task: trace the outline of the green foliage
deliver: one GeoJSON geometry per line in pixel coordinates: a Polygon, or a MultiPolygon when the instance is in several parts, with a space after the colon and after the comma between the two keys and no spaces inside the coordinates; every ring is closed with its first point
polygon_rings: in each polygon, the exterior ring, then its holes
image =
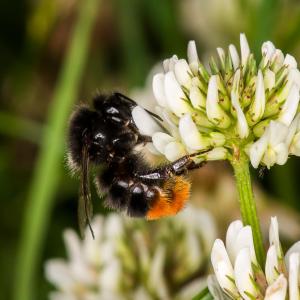
{"type": "Polygon", "coordinates": [[[63,159],[63,148],[67,121],[71,111],[80,83],[82,73],[88,53],[88,45],[93,22],[95,19],[99,0],[87,0],[79,7],[80,13],[74,31],[73,35],[57,85],[54,95],[52,104],[49,111],[48,124],[43,134],[42,142],[39,157],[37,161],[24,218],[22,238],[21,239],[17,264],[15,284],[15,299],[23,300],[29,300],[34,298],[34,283],[37,267],[40,260],[43,242],[47,228],[60,176],[58,171],[63,159]]]}

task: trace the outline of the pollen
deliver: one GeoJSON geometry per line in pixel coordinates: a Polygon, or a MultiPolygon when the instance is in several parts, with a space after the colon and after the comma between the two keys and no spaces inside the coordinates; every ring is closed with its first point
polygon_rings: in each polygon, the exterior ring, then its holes
{"type": "Polygon", "coordinates": [[[179,176],[175,176],[168,179],[165,183],[163,187],[160,191],[152,206],[147,213],[147,220],[153,220],[158,219],[162,217],[171,216],[176,214],[182,209],[183,209],[190,195],[190,183],[183,177],[179,176]]]}

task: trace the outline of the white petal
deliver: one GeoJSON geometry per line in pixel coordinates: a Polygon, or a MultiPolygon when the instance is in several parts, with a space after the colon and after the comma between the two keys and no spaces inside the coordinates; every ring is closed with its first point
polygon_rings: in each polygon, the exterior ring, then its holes
{"type": "Polygon", "coordinates": [[[277,121],[271,121],[269,125],[270,130],[269,143],[272,147],[274,147],[279,144],[285,141],[288,135],[288,127],[281,123],[277,121]]]}
{"type": "Polygon", "coordinates": [[[182,85],[188,88],[190,88],[191,82],[191,75],[192,73],[186,60],[184,59],[180,59],[175,65],[174,70],[176,78],[180,85],[182,85]]]}
{"type": "Polygon", "coordinates": [[[121,278],[121,267],[120,263],[117,259],[113,259],[104,267],[102,268],[100,273],[99,276],[99,287],[102,291],[103,290],[117,291],[119,286],[120,286],[122,281],[121,278]]]}
{"type": "Polygon", "coordinates": [[[271,90],[275,85],[275,73],[269,69],[266,69],[264,73],[264,85],[266,90],[271,90]]]}
{"type": "Polygon", "coordinates": [[[170,59],[168,58],[164,60],[163,63],[163,68],[165,73],[169,71],[169,63],[170,59]]]}
{"type": "Polygon", "coordinates": [[[275,245],[276,249],[277,256],[280,258],[283,256],[282,253],[281,247],[279,239],[278,221],[276,215],[275,217],[271,217],[271,222],[269,230],[269,241],[270,245],[275,245]]]}
{"type": "Polygon", "coordinates": [[[272,69],[275,73],[276,72],[283,66],[284,58],[283,52],[279,49],[276,49],[274,54],[272,58],[272,69]]]}
{"type": "Polygon", "coordinates": [[[172,57],[163,61],[163,66],[165,73],[169,72],[170,71],[174,71],[174,67],[178,60],[178,57],[175,55],[172,56],[172,57]]]}
{"type": "Polygon", "coordinates": [[[285,261],[286,265],[289,265],[289,260],[292,253],[299,253],[300,255],[300,241],[299,241],[295,243],[290,247],[285,256],[285,261]]]}
{"type": "MultiPolygon", "coordinates": [[[[213,298],[213,299],[222,300],[226,300],[228,299],[221,288],[215,275],[209,275],[207,278],[207,284],[209,291],[213,298]]],[[[199,291],[199,288],[198,289],[199,291]]]]}
{"type": "Polygon", "coordinates": [[[274,151],[275,151],[277,156],[276,159],[276,164],[280,165],[284,165],[287,161],[289,152],[288,151],[288,145],[285,143],[280,143],[274,147],[274,151]]]}
{"type": "Polygon", "coordinates": [[[251,261],[252,262],[256,264],[257,262],[255,251],[254,249],[253,236],[251,227],[249,225],[242,227],[238,234],[236,238],[236,242],[234,246],[235,250],[235,257],[239,253],[241,249],[246,248],[249,250],[251,261]]]}
{"type": "Polygon", "coordinates": [[[190,40],[192,41],[189,41],[187,49],[187,55],[189,64],[194,63],[194,62],[198,63],[198,57],[196,44],[194,40],[190,40]]]}
{"type": "Polygon", "coordinates": [[[234,69],[235,70],[239,67],[240,63],[240,59],[236,48],[233,44],[229,45],[229,50],[230,54],[234,69]]]}
{"type": "Polygon", "coordinates": [[[201,136],[201,135],[197,127],[189,114],[185,114],[180,120],[179,125],[179,131],[182,139],[185,145],[193,150],[200,150],[205,149],[208,145],[209,147],[209,140],[208,140],[201,136]]]}
{"type": "Polygon", "coordinates": [[[189,41],[187,49],[187,55],[189,64],[191,69],[194,74],[197,74],[198,70],[198,65],[199,65],[198,61],[198,57],[196,45],[195,41],[189,41]]]}
{"type": "Polygon", "coordinates": [[[82,255],[81,246],[80,240],[77,234],[73,230],[69,229],[68,229],[64,231],[63,235],[66,246],[67,251],[71,261],[77,262],[83,259],[82,255]]]}
{"type": "Polygon", "coordinates": [[[171,136],[165,133],[161,132],[156,132],[152,137],[153,143],[155,147],[160,153],[164,154],[165,152],[165,147],[171,142],[175,141],[174,137],[171,136]]]}
{"type": "Polygon", "coordinates": [[[187,154],[185,150],[185,149],[181,143],[177,142],[170,142],[165,148],[165,152],[164,154],[169,161],[174,161],[187,154]]]}
{"type": "Polygon", "coordinates": [[[138,128],[141,134],[149,136],[152,136],[155,132],[159,131],[163,130],[162,129],[158,124],[152,117],[151,115],[147,113],[144,109],[139,106],[137,106],[132,110],[132,114],[133,120],[135,124],[138,128]]]}
{"type": "Polygon", "coordinates": [[[265,42],[264,42],[262,46],[262,54],[264,57],[263,59],[264,63],[263,67],[266,66],[267,62],[270,61],[271,58],[275,53],[276,48],[275,47],[273,43],[269,41],[265,42]]]}
{"type": "Polygon", "coordinates": [[[210,120],[213,120],[218,114],[218,112],[216,112],[218,104],[218,93],[217,80],[217,76],[213,75],[210,79],[209,82],[207,96],[207,100],[206,105],[207,115],[210,120]]]}
{"type": "Polygon", "coordinates": [[[290,153],[296,156],[300,156],[300,132],[298,132],[294,137],[292,141],[292,144],[291,144],[289,149],[290,153]]]}
{"type": "Polygon", "coordinates": [[[259,165],[267,148],[268,144],[269,134],[269,128],[267,128],[264,133],[255,143],[250,146],[249,153],[251,163],[254,168],[257,168],[259,165]]]}
{"type": "Polygon", "coordinates": [[[214,243],[211,253],[211,260],[214,271],[218,281],[220,285],[223,289],[227,289],[235,294],[237,294],[237,292],[235,286],[231,280],[228,279],[230,278],[234,279],[234,275],[233,268],[230,261],[223,242],[219,239],[217,239],[214,243]]]}
{"type": "Polygon", "coordinates": [[[287,81],[288,79],[287,89],[289,92],[289,89],[293,83],[298,84],[296,85],[300,86],[300,71],[297,69],[291,69],[288,74],[288,76],[287,81]]]}
{"type": "MultiPolygon", "coordinates": [[[[238,90],[233,89],[231,93],[231,97],[232,105],[234,108],[236,112],[237,116],[237,127],[239,136],[241,139],[246,138],[249,134],[249,129],[247,121],[243,111],[241,108],[239,101],[239,94],[238,90]]],[[[240,70],[237,70],[234,76],[233,85],[234,86],[239,86],[238,81],[239,83],[240,74],[240,70]]]]}
{"type": "Polygon", "coordinates": [[[124,233],[124,225],[122,219],[119,214],[114,213],[110,213],[106,218],[105,223],[105,237],[109,239],[116,240],[121,238],[121,237],[124,233]]]}
{"type": "Polygon", "coordinates": [[[295,58],[289,54],[286,54],[284,61],[284,63],[283,64],[289,68],[297,68],[297,62],[295,58]]]}
{"type": "Polygon", "coordinates": [[[164,84],[165,88],[165,92],[167,99],[168,106],[171,110],[173,112],[179,117],[186,113],[190,111],[190,108],[188,104],[183,100],[185,96],[180,86],[177,81],[173,72],[168,72],[165,76],[165,80],[164,84]]]}
{"type": "Polygon", "coordinates": [[[251,262],[250,253],[248,248],[243,248],[237,255],[234,267],[235,282],[239,292],[243,298],[243,299],[247,300],[251,300],[251,299],[245,292],[252,295],[255,298],[258,294],[258,293],[251,280],[251,276],[253,279],[253,271],[251,266],[251,262]]]}
{"type": "Polygon", "coordinates": [[[61,259],[52,259],[48,261],[47,261],[45,265],[45,272],[47,280],[54,284],[55,285],[59,288],[65,290],[70,290],[75,284],[75,282],[73,278],[72,273],[66,262],[61,259]]]}
{"type": "Polygon", "coordinates": [[[226,113],[224,112],[219,103],[218,92],[217,80],[217,75],[212,75],[209,81],[206,104],[206,111],[208,119],[215,124],[223,128],[227,128],[230,124],[230,119],[226,113]]]}
{"type": "Polygon", "coordinates": [[[207,152],[206,156],[206,160],[208,161],[223,160],[227,158],[227,154],[228,154],[227,150],[223,147],[215,147],[214,149],[208,152],[207,152]]]}
{"type": "Polygon", "coordinates": [[[267,288],[266,293],[264,300],[285,300],[286,295],[287,291],[287,281],[283,274],[281,274],[273,284],[267,288]]]}
{"type": "Polygon", "coordinates": [[[290,146],[295,135],[297,131],[298,125],[300,122],[300,113],[298,113],[294,119],[289,127],[289,129],[287,130],[289,130],[286,140],[287,145],[290,146]]]}
{"type": "Polygon", "coordinates": [[[299,263],[300,258],[300,254],[295,252],[291,254],[289,258],[289,299],[292,300],[299,300],[300,298],[299,294],[300,268],[300,261],[299,263]]]}
{"type": "Polygon", "coordinates": [[[276,165],[277,159],[277,155],[273,148],[269,147],[268,147],[264,155],[262,161],[269,170],[275,163],[276,165]]]}
{"type": "Polygon", "coordinates": [[[257,121],[261,119],[264,113],[266,100],[265,98],[265,94],[264,81],[263,76],[261,70],[259,70],[258,73],[256,83],[256,89],[254,102],[252,104],[250,109],[251,113],[251,118],[253,121],[257,121]]]}
{"type": "Polygon", "coordinates": [[[265,273],[268,284],[270,285],[277,279],[278,275],[277,271],[278,269],[278,259],[275,245],[273,245],[269,247],[267,254],[265,268],[265,273]]]}
{"type": "Polygon", "coordinates": [[[170,299],[169,293],[167,287],[163,273],[166,255],[166,250],[165,246],[162,244],[157,247],[152,261],[151,268],[149,271],[149,284],[151,288],[158,292],[158,294],[159,298],[164,299],[170,299]]]}
{"type": "Polygon", "coordinates": [[[296,114],[299,102],[299,91],[300,89],[298,85],[294,84],[293,84],[289,92],[287,99],[284,104],[278,118],[278,120],[287,126],[289,126],[294,118],[296,114]]]}
{"type": "Polygon", "coordinates": [[[164,89],[164,75],[163,73],[159,73],[154,75],[152,83],[153,93],[159,105],[165,107],[167,106],[166,97],[164,89]]]}
{"type": "Polygon", "coordinates": [[[242,65],[245,65],[247,61],[250,54],[250,50],[246,36],[243,32],[241,35],[240,33],[240,41],[241,55],[241,59],[242,65]]]}
{"type": "Polygon", "coordinates": [[[201,92],[198,87],[199,86],[192,85],[190,89],[190,93],[189,96],[193,107],[197,109],[201,108],[205,108],[206,104],[206,100],[204,95],[201,92]]]}
{"type": "Polygon", "coordinates": [[[236,220],[236,221],[231,222],[227,230],[226,237],[226,248],[229,256],[232,263],[234,263],[236,256],[235,249],[236,239],[238,235],[238,234],[243,227],[243,225],[241,221],[240,220],[236,220]]]}
{"type": "Polygon", "coordinates": [[[224,49],[223,49],[219,47],[217,49],[217,53],[218,53],[221,64],[224,69],[225,67],[225,53],[224,49]]]}

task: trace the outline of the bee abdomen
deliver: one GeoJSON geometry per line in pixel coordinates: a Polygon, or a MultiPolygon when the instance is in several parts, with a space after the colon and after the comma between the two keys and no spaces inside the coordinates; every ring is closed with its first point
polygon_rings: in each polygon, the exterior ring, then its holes
{"type": "Polygon", "coordinates": [[[154,220],[162,217],[171,216],[176,214],[182,209],[183,209],[189,197],[190,193],[190,184],[184,177],[180,176],[175,176],[168,179],[160,190],[157,196],[152,203],[150,208],[147,212],[146,217],[149,220],[154,220]]]}

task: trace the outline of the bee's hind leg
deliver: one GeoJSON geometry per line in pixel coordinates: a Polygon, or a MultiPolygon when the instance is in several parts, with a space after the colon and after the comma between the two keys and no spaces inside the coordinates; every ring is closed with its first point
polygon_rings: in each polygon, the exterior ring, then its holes
{"type": "MultiPolygon", "coordinates": [[[[205,164],[205,162],[196,163],[192,158],[195,156],[199,155],[200,153],[194,153],[196,154],[186,155],[173,162],[161,167],[154,169],[150,170],[149,172],[139,173],[139,172],[135,174],[135,178],[136,177],[147,180],[163,180],[168,178],[172,176],[178,176],[183,174],[189,170],[195,169],[199,168],[205,164]]],[[[204,153],[210,151],[210,149],[202,152],[201,153],[204,153]]]]}

